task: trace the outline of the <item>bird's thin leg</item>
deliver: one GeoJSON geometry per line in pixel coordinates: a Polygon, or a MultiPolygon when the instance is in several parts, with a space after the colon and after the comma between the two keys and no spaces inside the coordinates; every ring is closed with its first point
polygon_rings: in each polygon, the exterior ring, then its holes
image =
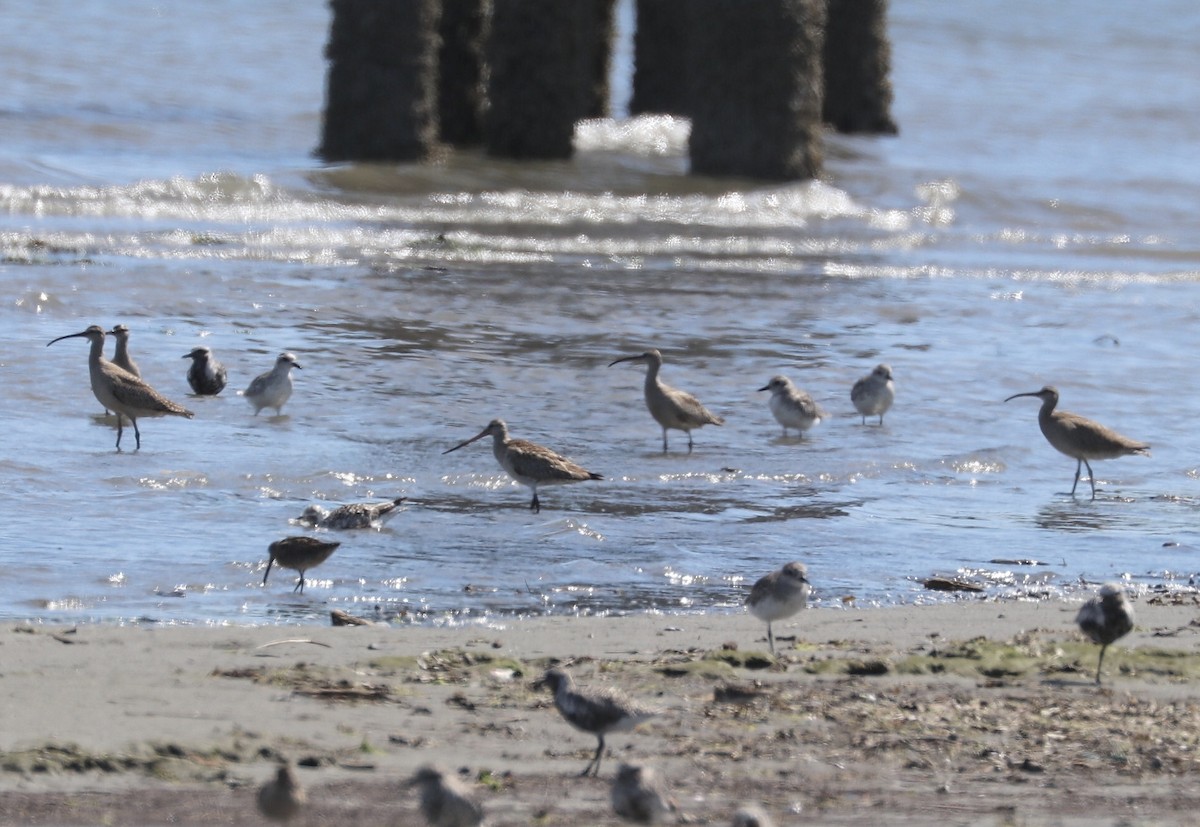
{"type": "Polygon", "coordinates": [[[121,414],[117,413],[116,416],[117,417],[118,433],[116,443],[116,449],[120,452],[120,446],[122,434],[122,421],[121,414]]]}
{"type": "Polygon", "coordinates": [[[878,426],[881,427],[882,425],[883,417],[883,413],[879,415],[878,426]]]}
{"type": "Polygon", "coordinates": [[[663,452],[665,455],[668,451],[668,445],[667,430],[664,426],[663,431],[663,452]]]}
{"type": "Polygon", "coordinates": [[[690,430],[686,432],[688,436],[688,454],[692,453],[693,447],[693,439],[690,430]]]}
{"type": "Polygon", "coordinates": [[[1096,675],[1096,681],[1097,685],[1101,685],[1101,670],[1103,659],[1107,646],[1107,644],[1103,644],[1100,651],[1096,675]]]}
{"type": "Polygon", "coordinates": [[[135,418],[131,416],[130,419],[135,431],[135,441],[136,449],[140,451],[140,431],[138,428],[135,418]]]}
{"type": "Polygon", "coordinates": [[[1094,473],[1086,459],[1082,459],[1082,463],[1086,466],[1089,473],[1089,481],[1091,486],[1092,498],[1094,501],[1095,497],[1095,482],[1094,473]]]}
{"type": "Polygon", "coordinates": [[[768,620],[768,634],[769,646],[771,654],[774,655],[775,653],[773,641],[773,635],[771,623],[768,620]]]}
{"type": "Polygon", "coordinates": [[[1077,463],[1077,468],[1075,473],[1074,482],[1071,492],[1071,496],[1074,497],[1078,482],[1080,478],[1082,465],[1082,460],[1078,458],[1077,463]]]}
{"type": "Polygon", "coordinates": [[[294,588],[293,593],[299,591],[302,595],[305,584],[304,573],[300,571],[300,576],[298,584],[294,588]]]}
{"type": "Polygon", "coordinates": [[[530,506],[531,511],[536,514],[536,513],[540,513],[540,504],[536,489],[536,486],[533,490],[533,497],[530,506]]]}

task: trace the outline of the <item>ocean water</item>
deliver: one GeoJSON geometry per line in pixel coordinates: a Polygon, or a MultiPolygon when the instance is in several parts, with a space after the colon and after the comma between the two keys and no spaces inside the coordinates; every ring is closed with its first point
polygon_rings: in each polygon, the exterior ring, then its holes
{"type": "MultiPolygon", "coordinates": [[[[686,120],[622,117],[580,124],[570,163],[514,164],[462,153],[437,166],[325,165],[314,157],[323,106],[326,3],[182,4],[51,0],[5,4],[0,20],[0,352],[0,476],[10,517],[0,537],[0,617],[41,622],[324,623],[331,608],[412,623],[467,623],[542,613],[737,611],[752,580],[794,558],[808,563],[818,607],[866,607],[957,598],[922,587],[931,574],[971,579],[992,594],[1034,599],[1090,591],[1099,580],[1120,579],[1137,591],[1190,588],[1197,566],[1194,533],[1200,493],[1190,338],[1200,308],[1200,234],[1194,215],[1200,172],[1189,140],[1200,104],[1199,6],[1180,0],[1113,9],[1088,2],[892,2],[896,138],[829,137],[822,181],[787,185],[687,177],[686,120]],[[196,417],[142,420],[142,450],[114,450],[115,430],[88,389],[84,340],[47,341],[92,325],[128,324],[143,376],[196,417]],[[270,541],[306,530],[290,522],[310,503],[409,497],[384,529],[338,534],[343,546],[293,595],[293,572],[277,571],[261,586],[270,541]],[[1153,455],[1096,463],[1098,498],[1069,496],[1074,467],[1039,435],[1034,399],[1002,400],[1047,384],[1059,386],[1063,406],[1153,444],[1153,455]],[[499,416],[515,435],[553,447],[606,479],[541,491],[542,513],[528,511],[529,493],[503,475],[485,441],[442,454],[499,416]],[[663,379],[696,394],[727,423],[672,437],[668,455],[642,400],[642,368],[610,361],[652,347],[664,352],[663,379]],[[783,439],[758,388],[780,372],[808,390],[833,414],[803,439],[783,439]],[[303,365],[282,416],[256,415],[238,392],[286,349],[303,365]],[[880,427],[862,424],[848,400],[851,383],[882,361],[896,374],[897,402],[880,427]],[[203,343],[229,367],[230,387],[217,398],[190,398],[182,355],[203,343]]],[[[628,49],[614,68],[617,90],[628,90],[628,49]]]]}

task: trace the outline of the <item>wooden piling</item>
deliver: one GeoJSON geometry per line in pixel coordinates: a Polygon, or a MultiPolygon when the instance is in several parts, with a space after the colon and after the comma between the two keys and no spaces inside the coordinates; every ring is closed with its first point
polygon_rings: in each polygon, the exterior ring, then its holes
{"type": "Polygon", "coordinates": [[[487,49],[489,69],[488,96],[489,105],[484,124],[485,150],[492,156],[520,159],[559,159],[571,157],[575,122],[585,114],[594,53],[590,40],[595,34],[594,0],[493,0],[492,24],[487,49]]]}
{"type": "Polygon", "coordinates": [[[482,141],[486,90],[484,82],[485,66],[484,50],[488,31],[490,4],[487,0],[441,0],[442,8],[439,28],[441,43],[439,52],[438,105],[439,136],[442,142],[459,147],[479,145],[482,141]]]}
{"type": "Polygon", "coordinates": [[[898,130],[890,111],[893,97],[890,76],[891,50],[886,28],[887,0],[828,0],[827,22],[824,49],[824,87],[823,120],[842,133],[896,134],[898,130]]]}
{"type": "Polygon", "coordinates": [[[692,173],[741,176],[773,180],[796,180],[816,177],[822,169],[822,58],[825,0],[691,0],[688,29],[692,119],[689,148],[692,173]]]}
{"type": "Polygon", "coordinates": [[[688,16],[691,0],[637,0],[636,9],[637,21],[634,36],[634,70],[631,100],[629,106],[630,114],[669,114],[681,116],[690,116],[688,72],[688,16]]]}
{"type": "Polygon", "coordinates": [[[330,63],[327,79],[327,95],[319,154],[327,161],[411,161],[425,158],[437,143],[437,87],[438,23],[441,4],[436,0],[331,0],[333,18],[326,55],[330,63]]]}

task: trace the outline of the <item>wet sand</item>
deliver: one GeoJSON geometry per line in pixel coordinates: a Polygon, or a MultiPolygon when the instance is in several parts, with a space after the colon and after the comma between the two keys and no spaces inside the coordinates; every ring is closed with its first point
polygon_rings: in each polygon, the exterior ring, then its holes
{"type": "Polygon", "coordinates": [[[966,601],[936,606],[808,611],[775,625],[779,660],[766,655],[765,625],[746,614],[536,619],[491,628],[351,627],[170,628],[9,626],[0,630],[0,694],[5,712],[0,737],[0,824],[262,824],[253,796],[281,756],[296,762],[311,803],[297,823],[420,824],[415,795],[402,782],[424,763],[458,770],[495,825],[607,825],[620,823],[609,808],[609,785],[621,760],[650,763],[666,776],[687,824],[727,824],[738,803],[757,800],[782,824],[1023,824],[1194,823],[1200,810],[1200,706],[1193,687],[1200,674],[1200,633],[1195,596],[1136,599],[1137,628],[1108,650],[1103,686],[1093,683],[1098,648],[1079,635],[1072,620],[1079,604],[966,601]],[[566,663],[582,687],[614,685],[664,711],[635,732],[610,735],[599,779],[577,779],[596,746],[595,738],[568,726],[533,682],[547,666],[566,663]]]}

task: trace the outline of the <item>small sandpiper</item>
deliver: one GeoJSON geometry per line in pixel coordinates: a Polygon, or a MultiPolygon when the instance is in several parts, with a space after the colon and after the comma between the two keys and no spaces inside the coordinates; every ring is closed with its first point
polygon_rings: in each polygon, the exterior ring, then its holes
{"type": "Polygon", "coordinates": [[[287,537],[269,544],[269,560],[262,583],[265,587],[272,565],[277,563],[281,567],[299,571],[299,582],[293,591],[303,594],[305,583],[305,571],[322,563],[340,546],[340,542],[326,542],[310,536],[301,535],[287,537]]]}
{"type": "Polygon", "coordinates": [[[301,365],[297,362],[294,354],[286,352],[279,355],[272,370],[257,376],[242,394],[255,408],[255,417],[264,408],[276,408],[276,416],[281,415],[283,406],[291,396],[293,388],[291,373],[292,368],[302,369],[301,365]]]}
{"type": "Polygon", "coordinates": [[[419,787],[420,809],[429,827],[476,827],[482,823],[483,811],[479,804],[470,799],[467,787],[455,776],[439,767],[425,766],[418,770],[408,783],[409,787],[419,787]]]}
{"type": "Polygon", "coordinates": [[[390,501],[381,503],[352,503],[342,505],[330,510],[319,504],[309,505],[295,522],[311,527],[338,530],[351,530],[369,528],[378,528],[397,512],[399,507],[407,498],[400,497],[390,501]]]}
{"type": "Polygon", "coordinates": [[[614,812],[623,819],[642,824],[661,824],[678,811],[677,805],[660,775],[651,767],[627,763],[621,763],[611,787],[610,796],[614,812]]]}
{"type": "Polygon", "coordinates": [[[180,358],[193,360],[186,373],[187,381],[195,394],[203,396],[211,396],[218,395],[227,385],[227,373],[225,367],[213,356],[210,347],[197,347],[180,358]]]}
{"type": "Polygon", "coordinates": [[[307,799],[306,792],[299,784],[290,765],[284,763],[278,769],[275,777],[264,784],[259,790],[257,796],[257,805],[261,814],[269,820],[285,822],[298,815],[306,803],[307,799]]]}
{"type": "Polygon", "coordinates": [[[885,364],[879,364],[867,375],[856,381],[851,391],[851,399],[856,409],[862,416],[862,424],[865,424],[867,416],[879,416],[878,425],[882,425],[883,417],[893,404],[895,395],[894,383],[891,368],[885,364]]]}
{"type": "Polygon", "coordinates": [[[783,429],[783,437],[788,437],[788,427],[797,429],[802,436],[808,430],[829,416],[809,394],[795,386],[789,378],[777,374],[763,387],[759,391],[772,391],[768,406],[774,416],[783,429]]]}
{"type": "Polygon", "coordinates": [[[615,688],[609,687],[588,691],[578,690],[571,675],[561,668],[548,669],[536,685],[548,687],[554,693],[554,704],[564,719],[577,729],[597,735],[598,744],[595,754],[580,776],[597,776],[605,747],[605,734],[628,731],[659,713],[656,710],[632,700],[615,688]]]}
{"type": "Polygon", "coordinates": [[[781,569],[764,576],[755,583],[745,602],[751,614],[767,623],[769,644],[771,653],[775,653],[773,639],[772,622],[792,616],[806,607],[811,588],[806,568],[802,563],[793,561],[784,565],[781,569]]]}
{"type": "Polygon", "coordinates": [[[1077,614],[1076,621],[1081,631],[1092,641],[1101,645],[1095,680],[1097,684],[1101,684],[1101,669],[1104,655],[1108,646],[1131,631],[1134,625],[1134,616],[1133,609],[1124,590],[1117,583],[1107,583],[1100,588],[1099,594],[1084,603],[1077,614]]]}

